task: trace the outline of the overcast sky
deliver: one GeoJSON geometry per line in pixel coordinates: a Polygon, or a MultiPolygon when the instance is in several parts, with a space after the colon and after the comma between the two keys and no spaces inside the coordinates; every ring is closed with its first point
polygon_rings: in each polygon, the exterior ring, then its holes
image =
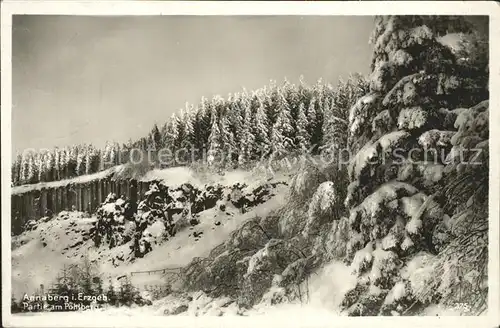
{"type": "Polygon", "coordinates": [[[240,91],[243,86],[250,90],[262,87],[271,79],[282,81],[284,77],[296,82],[301,74],[311,83],[320,78],[332,83],[352,72],[368,73],[371,52],[368,40],[373,24],[372,17],[304,17],[294,16],[256,17],[188,16],[115,17],[38,16],[13,16],[13,111],[12,115],[13,153],[28,148],[49,148],[80,143],[91,143],[101,148],[108,139],[122,142],[144,136],[155,122],[162,124],[186,102],[197,103],[202,96],[209,97],[217,93],[225,97],[228,93],[240,91]]]}

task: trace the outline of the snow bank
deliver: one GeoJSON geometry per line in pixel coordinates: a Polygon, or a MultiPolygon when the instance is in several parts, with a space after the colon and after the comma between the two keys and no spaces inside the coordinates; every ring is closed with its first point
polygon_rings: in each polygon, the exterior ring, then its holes
{"type": "Polygon", "coordinates": [[[173,167],[165,169],[155,169],[146,173],[140,180],[145,182],[160,181],[171,188],[179,187],[184,184],[190,184],[198,188],[208,185],[214,185],[219,184],[225,186],[231,186],[239,183],[246,185],[246,190],[251,190],[265,183],[280,181],[288,181],[290,178],[290,174],[286,172],[275,172],[271,174],[267,172],[255,169],[251,171],[237,169],[226,172],[222,175],[213,172],[197,170],[186,167],[173,167]]]}
{"type": "Polygon", "coordinates": [[[39,190],[49,188],[54,188],[63,187],[70,184],[80,184],[102,179],[111,176],[121,168],[121,166],[116,166],[103,171],[92,174],[80,176],[75,178],[56,181],[48,182],[43,182],[35,184],[31,184],[16,186],[11,189],[11,195],[20,194],[36,190],[39,190]]]}

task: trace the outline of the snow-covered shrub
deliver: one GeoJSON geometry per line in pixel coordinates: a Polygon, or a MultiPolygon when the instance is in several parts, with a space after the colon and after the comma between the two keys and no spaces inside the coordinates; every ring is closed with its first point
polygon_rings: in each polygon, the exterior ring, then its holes
{"type": "Polygon", "coordinates": [[[238,296],[238,285],[243,274],[240,267],[237,262],[243,259],[247,254],[247,252],[236,249],[227,250],[219,255],[208,265],[206,273],[203,274],[207,275],[201,290],[203,290],[213,297],[228,296],[235,298],[238,296]]]}
{"type": "Polygon", "coordinates": [[[131,240],[136,227],[134,221],[129,221],[126,217],[127,214],[131,205],[130,202],[118,197],[114,193],[110,193],[100,207],[96,210],[97,219],[90,231],[90,235],[97,247],[104,243],[110,248],[122,245],[131,240]]]}
{"type": "Polygon", "coordinates": [[[119,288],[117,292],[117,300],[120,305],[131,306],[134,304],[141,306],[146,305],[151,305],[151,301],[143,297],[138,288],[133,285],[131,281],[129,276],[125,276],[120,282],[119,288]]]}
{"type": "Polygon", "coordinates": [[[39,222],[36,220],[28,220],[25,224],[24,229],[25,231],[29,231],[36,230],[38,226],[39,222]]]}
{"type": "Polygon", "coordinates": [[[280,276],[281,277],[279,285],[284,286],[288,286],[292,284],[297,284],[301,282],[306,278],[308,262],[306,258],[301,258],[289,264],[283,271],[280,276]]]}
{"type": "Polygon", "coordinates": [[[304,209],[299,209],[292,207],[285,207],[279,211],[280,218],[278,224],[280,237],[281,236],[284,238],[292,238],[303,231],[307,221],[307,211],[304,209]]]}
{"type": "Polygon", "coordinates": [[[280,279],[276,277],[281,277],[277,275],[273,279],[272,285],[266,293],[262,296],[262,301],[258,304],[261,304],[265,306],[271,306],[276,305],[281,303],[290,302],[291,300],[287,293],[287,290],[283,287],[279,287],[275,285],[278,284],[280,279]]]}
{"type": "MultiPolygon", "coordinates": [[[[223,186],[218,184],[216,185],[209,185],[205,186],[205,189],[200,192],[194,191],[193,190],[195,197],[192,201],[192,213],[196,213],[212,208],[216,206],[218,201],[222,199],[223,193],[223,186]]],[[[188,195],[191,193],[187,193],[188,195]]]]}
{"type": "Polygon", "coordinates": [[[261,218],[257,217],[248,221],[240,228],[232,233],[230,237],[226,242],[227,247],[238,248],[242,250],[247,250],[258,249],[264,246],[268,242],[270,238],[267,233],[260,225],[261,218]]]}
{"type": "Polygon", "coordinates": [[[175,234],[175,227],[171,212],[169,210],[173,203],[166,186],[156,183],[152,183],[149,189],[145,194],[145,199],[139,202],[137,214],[135,218],[136,228],[132,248],[135,257],[140,257],[152,250],[152,246],[159,241],[162,241],[175,234]]]}
{"type": "Polygon", "coordinates": [[[359,180],[354,180],[348,185],[347,190],[346,199],[345,197],[344,205],[348,208],[354,207],[355,206],[360,203],[362,195],[360,184],[359,180]]]}
{"type": "MultiPolygon", "coordinates": [[[[274,296],[274,302],[288,300],[286,301],[298,300],[301,302],[305,302],[309,299],[307,281],[304,285],[303,283],[313,271],[314,265],[314,259],[310,257],[308,258],[300,258],[287,266],[280,275],[275,275],[272,282],[272,286],[269,292],[275,291],[274,296]]],[[[265,294],[262,299],[265,300],[266,296],[265,294]]]]}
{"type": "Polygon", "coordinates": [[[263,222],[262,218],[257,217],[248,221],[231,235],[227,241],[214,249],[206,259],[194,259],[191,263],[183,272],[185,287],[189,290],[201,290],[214,297],[225,295],[238,300],[238,304],[242,306],[250,306],[258,302],[270,286],[274,275],[281,274],[287,265],[298,258],[298,252],[294,250],[295,246],[272,238],[260,224],[262,221],[265,228],[274,221],[273,225],[277,225],[278,216],[271,220],[263,222]]]}
{"type": "Polygon", "coordinates": [[[192,290],[204,290],[209,289],[213,286],[210,285],[209,268],[208,270],[210,264],[213,260],[213,258],[206,258],[194,257],[188,265],[182,268],[181,272],[182,280],[184,284],[184,288],[189,291],[192,290]]]}
{"type": "Polygon", "coordinates": [[[320,247],[325,250],[325,261],[334,259],[339,260],[346,256],[347,250],[347,244],[351,238],[349,226],[348,219],[343,216],[340,220],[334,221],[331,225],[331,229],[326,230],[326,241],[320,240],[321,244],[318,245],[318,249],[320,247]]]}
{"type": "Polygon", "coordinates": [[[272,238],[278,238],[279,236],[279,223],[280,217],[278,213],[271,213],[261,218],[259,224],[266,233],[266,235],[272,238]]]}
{"type": "Polygon", "coordinates": [[[340,219],[338,211],[337,210],[341,201],[338,198],[333,182],[328,181],[322,183],[317,189],[310,202],[307,217],[307,222],[303,232],[304,236],[309,236],[316,235],[324,224],[331,221],[340,219]]]}
{"type": "Polygon", "coordinates": [[[334,220],[338,220],[345,212],[345,207],[343,203],[346,194],[347,184],[346,170],[342,165],[338,166],[336,163],[330,166],[320,166],[308,164],[301,168],[294,178],[290,188],[290,194],[289,201],[277,215],[280,215],[279,224],[279,233],[284,238],[292,238],[300,234],[304,234],[304,236],[314,235],[319,232],[320,227],[334,220]]]}
{"type": "Polygon", "coordinates": [[[322,171],[320,167],[310,164],[305,164],[298,172],[293,178],[290,187],[290,199],[293,200],[289,203],[295,207],[303,206],[308,203],[310,199],[320,184],[328,180],[328,178],[324,171],[322,171]]]}
{"type": "Polygon", "coordinates": [[[281,240],[272,239],[262,248],[249,258],[246,274],[244,274],[238,303],[243,306],[250,306],[260,301],[267,290],[271,287],[274,276],[278,274],[282,274],[283,270],[291,263],[299,259],[301,256],[291,249],[286,243],[281,240]]]}

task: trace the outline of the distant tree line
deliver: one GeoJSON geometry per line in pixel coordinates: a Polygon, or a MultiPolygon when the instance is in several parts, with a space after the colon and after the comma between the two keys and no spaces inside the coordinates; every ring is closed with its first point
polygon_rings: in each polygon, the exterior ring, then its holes
{"type": "Polygon", "coordinates": [[[36,152],[25,152],[16,157],[12,166],[12,183],[16,185],[55,181],[93,173],[127,162],[136,155],[140,155],[145,160],[144,152],[149,152],[149,159],[156,162],[159,149],[168,149],[170,154],[175,155],[167,166],[176,166],[205,158],[227,168],[244,165],[264,157],[285,155],[295,152],[310,151],[316,155],[324,146],[345,144],[348,115],[348,104],[368,90],[368,81],[362,76],[354,73],[346,81],[340,80],[336,86],[318,80],[314,85],[307,85],[301,78],[298,85],[285,80],[280,85],[273,81],[268,85],[252,92],[246,90],[230,95],[225,99],[217,95],[211,99],[203,98],[198,105],[188,104],[161,126],[155,125],[147,135],[135,141],[130,140],[126,143],[108,142],[103,150],[87,144],[36,152]]]}

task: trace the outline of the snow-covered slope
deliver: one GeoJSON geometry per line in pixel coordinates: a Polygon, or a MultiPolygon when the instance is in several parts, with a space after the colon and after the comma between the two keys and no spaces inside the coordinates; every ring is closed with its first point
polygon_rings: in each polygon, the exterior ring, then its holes
{"type": "MultiPolygon", "coordinates": [[[[211,249],[226,240],[231,232],[240,226],[246,219],[264,215],[283,206],[287,189],[286,185],[280,184],[276,185],[268,200],[250,209],[244,213],[225,198],[231,186],[238,182],[248,185],[242,192],[250,191],[259,185],[287,180],[286,176],[275,177],[257,176],[244,172],[233,172],[221,177],[216,182],[226,187],[224,197],[218,201],[216,206],[198,213],[199,224],[192,226],[188,225],[168,240],[154,245],[153,249],[142,258],[130,259],[127,255],[131,252],[129,243],[112,248],[104,247],[96,248],[89,232],[97,219],[96,217],[85,218],[81,212],[62,212],[53,218],[44,218],[34,223],[33,229],[12,238],[12,276],[13,292],[17,299],[24,293],[33,293],[43,284],[47,290],[52,284],[63,267],[79,261],[87,254],[91,261],[96,261],[104,282],[132,272],[180,267],[187,264],[195,257],[206,257],[211,249]]],[[[152,171],[144,177],[144,181],[153,180],[162,180],[164,184],[177,186],[184,183],[190,183],[202,186],[210,182],[185,168],[152,171]]],[[[163,276],[155,274],[134,274],[131,282],[138,286],[163,283],[163,276]]]]}
{"type": "Polygon", "coordinates": [[[84,237],[83,233],[89,230],[92,222],[96,220],[92,218],[83,218],[81,213],[76,212],[70,213],[65,212],[53,219],[48,218],[42,218],[39,222],[35,230],[27,231],[20,235],[12,237],[12,290],[14,295],[18,297],[24,293],[32,293],[42,284],[47,287],[56,277],[64,265],[68,265],[75,262],[79,257],[85,253],[90,244],[88,241],[79,245],[78,244],[84,237]]]}

